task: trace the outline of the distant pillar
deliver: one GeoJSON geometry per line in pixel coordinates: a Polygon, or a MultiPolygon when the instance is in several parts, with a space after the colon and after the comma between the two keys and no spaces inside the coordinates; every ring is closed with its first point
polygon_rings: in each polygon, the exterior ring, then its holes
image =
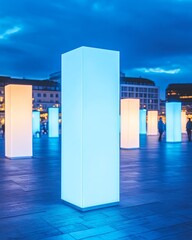
{"type": "Polygon", "coordinates": [[[59,108],[48,108],[48,136],[51,137],[59,137],[59,108]]]}
{"type": "Polygon", "coordinates": [[[146,109],[142,109],[139,111],[140,115],[140,134],[146,134],[146,109]]]}
{"type": "Polygon", "coordinates": [[[33,136],[39,137],[40,135],[40,112],[38,111],[33,111],[32,116],[32,130],[33,136]]]}
{"type": "Polygon", "coordinates": [[[32,157],[32,86],[26,85],[6,85],[5,88],[5,156],[9,158],[21,158],[32,157]]]}
{"type": "Polygon", "coordinates": [[[182,133],[188,133],[186,131],[187,117],[186,113],[187,112],[183,111],[181,113],[181,125],[182,133]]]}
{"type": "Polygon", "coordinates": [[[121,148],[131,149],[134,148],[139,148],[139,110],[140,100],[138,99],[122,99],[121,102],[121,148]]]}
{"type": "Polygon", "coordinates": [[[181,142],[181,103],[179,102],[167,102],[166,105],[166,141],[169,142],[181,142]]]}
{"type": "Polygon", "coordinates": [[[86,210],[113,205],[119,203],[119,71],[119,52],[107,50],[85,47],[81,47],[62,55],[62,148],[61,199],[82,210],[86,210]]]}
{"type": "Polygon", "coordinates": [[[158,111],[148,111],[148,115],[147,130],[147,134],[150,135],[157,135],[158,133],[158,111]]]}

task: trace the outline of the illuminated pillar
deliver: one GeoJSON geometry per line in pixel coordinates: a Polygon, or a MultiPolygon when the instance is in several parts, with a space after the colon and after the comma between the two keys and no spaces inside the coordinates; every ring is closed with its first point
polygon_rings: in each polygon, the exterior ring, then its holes
{"type": "Polygon", "coordinates": [[[187,120],[187,116],[185,111],[182,111],[181,114],[181,125],[182,133],[186,133],[186,128],[187,120]]]}
{"type": "Polygon", "coordinates": [[[179,102],[167,102],[166,105],[166,141],[169,142],[181,142],[181,103],[179,102]]]}
{"type": "Polygon", "coordinates": [[[139,110],[140,100],[138,99],[122,99],[121,102],[121,148],[131,149],[134,148],[139,148],[139,110]]]}
{"type": "Polygon", "coordinates": [[[21,158],[32,157],[32,86],[26,85],[6,85],[5,88],[5,156],[9,158],[21,158]]]}
{"type": "Polygon", "coordinates": [[[32,116],[32,130],[33,136],[39,136],[40,132],[40,112],[38,111],[33,111],[32,116]]]}
{"type": "Polygon", "coordinates": [[[148,111],[148,117],[147,130],[147,134],[150,135],[157,135],[158,133],[158,111],[148,111]]]}
{"type": "Polygon", "coordinates": [[[82,210],[84,210],[117,204],[119,201],[119,71],[119,52],[107,50],[85,47],[81,47],[62,55],[62,166],[61,199],[82,210]]]}
{"type": "Polygon", "coordinates": [[[59,137],[59,109],[57,108],[48,108],[48,136],[51,137],[59,137]]]}
{"type": "Polygon", "coordinates": [[[146,109],[141,109],[140,112],[140,134],[146,134],[146,109]]]}

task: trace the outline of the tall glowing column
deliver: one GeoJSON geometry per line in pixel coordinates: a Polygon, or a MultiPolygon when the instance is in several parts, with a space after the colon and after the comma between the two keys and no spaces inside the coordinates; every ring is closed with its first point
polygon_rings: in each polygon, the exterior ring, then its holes
{"type": "Polygon", "coordinates": [[[166,105],[166,141],[169,142],[181,142],[181,103],[179,102],[167,102],[166,105]]]}
{"type": "Polygon", "coordinates": [[[40,112],[38,111],[33,111],[32,116],[32,130],[33,136],[37,136],[37,133],[39,137],[40,131],[40,112]]]}
{"type": "Polygon", "coordinates": [[[121,148],[131,149],[135,148],[139,148],[139,110],[140,100],[138,99],[122,99],[121,102],[121,148]]]}
{"type": "Polygon", "coordinates": [[[186,133],[186,128],[187,120],[187,116],[185,111],[182,111],[181,114],[181,125],[182,133],[186,133]]]}
{"type": "Polygon", "coordinates": [[[140,113],[140,134],[146,134],[146,109],[141,109],[139,113],[140,113]]]}
{"type": "Polygon", "coordinates": [[[85,47],[81,47],[62,55],[62,167],[61,198],[65,201],[82,210],[86,210],[116,204],[119,202],[119,52],[107,50],[85,47]]]}
{"type": "Polygon", "coordinates": [[[21,158],[32,157],[32,86],[26,85],[6,85],[5,88],[5,156],[9,158],[21,158]]]}
{"type": "Polygon", "coordinates": [[[59,137],[59,108],[49,108],[48,111],[48,136],[51,137],[59,137]]]}
{"type": "Polygon", "coordinates": [[[158,133],[158,111],[148,111],[148,117],[147,130],[147,134],[150,135],[157,135],[158,133]]]}

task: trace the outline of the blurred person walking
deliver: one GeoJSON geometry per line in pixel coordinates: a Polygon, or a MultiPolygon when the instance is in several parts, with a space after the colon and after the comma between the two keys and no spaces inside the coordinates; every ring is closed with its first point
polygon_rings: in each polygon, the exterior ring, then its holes
{"type": "Polygon", "coordinates": [[[191,119],[189,117],[187,124],[186,125],[186,129],[188,137],[188,141],[191,141],[191,137],[192,125],[191,119]]]}
{"type": "Polygon", "coordinates": [[[160,117],[158,123],[158,125],[159,139],[157,140],[161,141],[162,140],[162,136],[165,129],[165,125],[162,119],[162,117],[160,117]]]}

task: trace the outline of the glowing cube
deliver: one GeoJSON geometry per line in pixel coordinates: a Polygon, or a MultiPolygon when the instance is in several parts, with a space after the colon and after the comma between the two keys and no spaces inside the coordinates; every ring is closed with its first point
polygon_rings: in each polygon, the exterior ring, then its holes
{"type": "Polygon", "coordinates": [[[33,111],[32,116],[32,130],[33,136],[39,136],[40,132],[40,112],[38,111],[33,111]]]}
{"type": "Polygon", "coordinates": [[[82,210],[87,210],[115,204],[119,201],[119,71],[119,52],[107,50],[85,47],[78,48],[62,55],[62,167],[61,198],[65,201],[82,210]]]}
{"type": "Polygon", "coordinates": [[[146,109],[141,109],[139,113],[140,113],[140,134],[146,134],[147,130],[146,132],[146,109]]]}
{"type": "Polygon", "coordinates": [[[49,108],[48,111],[48,136],[51,137],[59,137],[59,108],[49,108]]]}
{"type": "Polygon", "coordinates": [[[182,131],[181,129],[182,133],[186,133],[186,128],[187,120],[187,116],[185,111],[182,111],[181,114],[181,127],[182,131]]]}
{"type": "Polygon", "coordinates": [[[158,133],[158,111],[148,111],[148,115],[147,130],[147,134],[150,135],[157,135],[158,133]]]}
{"type": "Polygon", "coordinates": [[[181,142],[181,103],[179,102],[167,102],[166,105],[166,141],[169,142],[181,142]]]}
{"type": "Polygon", "coordinates": [[[9,158],[19,158],[32,157],[32,86],[26,85],[6,85],[5,88],[5,156],[9,158]]]}
{"type": "Polygon", "coordinates": [[[139,148],[139,110],[140,100],[138,99],[122,99],[121,102],[121,148],[131,148],[129,149],[135,148],[139,148]]]}

